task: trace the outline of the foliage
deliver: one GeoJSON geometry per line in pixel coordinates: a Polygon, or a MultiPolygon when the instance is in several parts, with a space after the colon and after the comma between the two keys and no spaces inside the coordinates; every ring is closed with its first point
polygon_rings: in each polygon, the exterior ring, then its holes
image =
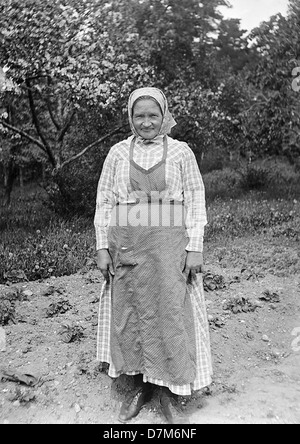
{"type": "Polygon", "coordinates": [[[244,196],[242,195],[237,198],[224,201],[217,199],[208,205],[209,223],[206,230],[207,239],[216,239],[221,237],[234,238],[246,235],[252,235],[263,232],[278,236],[278,228],[285,226],[285,231],[281,234],[295,240],[299,239],[300,233],[299,227],[300,217],[299,204],[297,201],[293,202],[288,202],[284,199],[276,199],[270,200],[264,199],[263,194],[254,193],[244,196]],[[290,232],[286,229],[290,227],[290,232]]]}
{"type": "Polygon", "coordinates": [[[50,102],[59,97],[63,100],[73,101],[69,104],[79,106],[81,100],[100,105],[102,109],[116,103],[117,93],[127,97],[132,80],[137,76],[142,76],[142,66],[136,59],[134,48],[136,41],[133,21],[130,17],[130,11],[126,14],[125,2],[119,2],[117,11],[114,2],[109,4],[101,0],[91,1],[81,0],[77,1],[69,0],[49,2],[30,0],[21,3],[14,0],[0,5],[3,19],[1,32],[2,44],[1,54],[2,62],[9,67],[9,76],[16,82],[21,84],[26,79],[45,79],[36,86],[38,93],[45,95],[50,102]]]}
{"type": "Polygon", "coordinates": [[[206,191],[207,200],[210,202],[217,198],[222,198],[226,200],[229,198],[237,198],[252,190],[261,190],[266,199],[276,199],[280,198],[291,201],[294,199],[298,200],[300,197],[300,181],[299,172],[296,167],[291,165],[285,158],[279,158],[268,158],[262,161],[256,161],[250,164],[244,162],[238,161],[232,164],[229,164],[221,170],[213,170],[203,175],[206,191]]]}
{"type": "Polygon", "coordinates": [[[14,301],[11,301],[7,298],[1,295],[0,296],[0,326],[4,326],[10,323],[11,322],[15,323],[15,305],[14,301]]]}
{"type": "MultiPolygon", "coordinates": [[[[9,282],[9,273],[15,271],[22,271],[24,275],[20,275],[20,280],[24,280],[25,276],[29,280],[45,279],[54,276],[70,275],[82,269],[95,266],[95,259],[94,231],[91,220],[80,218],[67,222],[57,219],[52,219],[48,226],[35,231],[30,231],[29,229],[8,227],[3,234],[3,241],[0,247],[0,283],[9,282]]],[[[226,201],[215,200],[208,205],[208,217],[209,223],[206,229],[206,242],[210,243],[224,239],[237,239],[244,236],[255,235],[262,233],[274,239],[279,238],[282,245],[282,240],[300,241],[300,210],[298,202],[288,202],[284,200],[264,200],[262,194],[251,194],[246,196],[226,201]]],[[[295,257],[290,257],[289,263],[296,261],[295,257]]]]}
{"type": "Polygon", "coordinates": [[[235,314],[240,313],[253,312],[255,311],[257,307],[249,298],[239,295],[237,296],[231,297],[225,301],[223,305],[223,309],[226,310],[230,311],[235,314]]]}
{"type": "MultiPolygon", "coordinates": [[[[65,220],[58,217],[43,205],[43,195],[33,191],[29,197],[18,199],[14,197],[11,209],[4,209],[0,215],[1,228],[0,263],[0,283],[5,283],[48,278],[52,276],[69,275],[95,266],[95,237],[92,217],[88,218],[80,217],[65,220]]],[[[221,240],[233,241],[244,236],[252,236],[262,234],[274,240],[278,239],[283,246],[287,241],[300,242],[300,208],[299,204],[300,190],[297,198],[290,199],[290,180],[281,183],[282,198],[268,198],[267,192],[244,192],[239,185],[239,175],[236,170],[231,171],[227,169],[204,175],[204,182],[206,187],[208,200],[207,207],[209,222],[205,231],[206,243],[216,242],[220,244],[221,240]],[[215,197],[221,194],[222,199],[215,197]]],[[[291,169],[286,179],[293,179],[294,185],[299,183],[299,175],[293,174],[291,169]]],[[[297,259],[293,256],[288,259],[288,263],[296,267],[297,259]]],[[[277,174],[283,174],[284,169],[279,165],[277,169],[273,168],[277,174]]]]}
{"type": "Polygon", "coordinates": [[[28,231],[24,237],[24,230],[12,228],[4,233],[0,249],[1,268],[0,269],[0,281],[3,283],[9,281],[8,275],[14,271],[22,270],[28,280],[34,280],[47,278],[53,276],[69,275],[74,273],[84,266],[89,259],[94,256],[94,247],[92,223],[80,219],[68,222],[60,220],[54,220],[45,228],[34,232],[28,231]]]}
{"type": "Polygon", "coordinates": [[[212,202],[216,199],[221,198],[227,199],[237,197],[241,192],[237,186],[240,179],[240,176],[237,171],[227,168],[206,172],[203,176],[203,180],[205,185],[206,194],[206,198],[208,202],[212,202]]]}
{"type": "Polygon", "coordinates": [[[11,208],[1,208],[0,213],[0,227],[1,233],[0,256],[0,283],[25,281],[26,279],[34,280],[54,276],[68,275],[80,270],[94,255],[94,232],[92,220],[81,217],[66,220],[56,216],[54,212],[44,205],[45,194],[39,189],[26,186],[25,195],[13,195],[11,208]]]}
{"type": "Polygon", "coordinates": [[[164,88],[177,79],[184,79],[185,83],[193,81],[203,80],[205,76],[205,71],[208,65],[207,51],[212,40],[211,33],[217,29],[218,23],[222,17],[217,8],[226,4],[225,0],[204,0],[200,3],[195,0],[143,0],[136,3],[135,13],[137,30],[144,41],[150,44],[150,59],[162,87],[164,88]]]}
{"type": "Polygon", "coordinates": [[[256,53],[248,47],[248,39],[244,36],[247,31],[240,29],[240,20],[232,18],[227,20],[223,19],[218,28],[218,36],[213,44],[218,49],[217,56],[218,60],[227,60],[228,64],[227,69],[231,70],[235,73],[240,72],[247,64],[252,63],[256,53]]]}
{"type": "Polygon", "coordinates": [[[61,181],[60,188],[54,182],[49,182],[46,186],[46,190],[48,197],[44,204],[49,208],[55,211],[55,213],[62,217],[70,217],[75,214],[81,216],[88,217],[93,215],[95,211],[95,207],[97,186],[103,162],[103,156],[101,152],[100,155],[96,156],[92,159],[86,158],[67,167],[64,171],[62,180],[59,175],[55,181],[61,181]],[[60,192],[63,187],[63,193],[60,192]]]}
{"type": "MultiPolygon", "coordinates": [[[[34,114],[34,126],[31,130],[39,137],[35,141],[43,141],[39,148],[44,151],[55,168],[72,156],[72,143],[65,141],[65,133],[70,130],[70,118],[75,125],[74,112],[83,109],[89,113],[92,105],[97,108],[98,120],[102,120],[100,134],[121,119],[127,97],[132,88],[147,83],[157,83],[179,97],[182,88],[180,112],[184,106],[185,98],[194,90],[199,92],[201,85],[210,85],[217,89],[217,81],[212,64],[210,45],[213,39],[208,35],[216,29],[221,16],[216,7],[226,4],[225,0],[204,0],[200,5],[197,1],[151,0],[107,3],[100,0],[94,2],[82,0],[78,2],[70,1],[46,3],[28,0],[21,5],[16,0],[2,6],[3,17],[7,17],[1,33],[3,48],[0,56],[9,69],[9,77],[31,97],[30,113],[34,114]]],[[[188,116],[193,112],[193,121],[198,113],[198,108],[194,105],[188,116]]],[[[203,110],[202,114],[210,115],[212,108],[203,110]]],[[[84,121],[83,130],[87,129],[84,121]]]]}
{"type": "Polygon", "coordinates": [[[125,2],[113,2],[109,4],[103,0],[91,1],[82,0],[78,1],[69,0],[49,2],[32,0],[18,1],[0,2],[0,62],[8,68],[7,74],[15,87],[13,92],[27,109],[27,121],[8,122],[2,117],[2,125],[7,129],[30,141],[44,154],[53,168],[57,169],[75,156],[72,150],[72,137],[67,137],[77,122],[81,123],[81,131],[86,132],[85,121],[76,120],[76,115],[86,113],[88,108],[96,106],[98,118],[101,124],[93,142],[105,135],[116,125],[120,126],[124,104],[133,84],[151,81],[151,68],[147,63],[147,51],[141,51],[133,20],[125,2]],[[115,117],[112,124],[108,125],[109,117],[113,113],[115,117]]]}
{"type": "Polygon", "coordinates": [[[285,17],[278,15],[271,18],[269,22],[264,23],[258,28],[254,29],[251,35],[252,42],[259,55],[258,61],[249,68],[248,81],[257,89],[257,93],[253,98],[252,106],[244,113],[245,123],[249,127],[246,131],[248,147],[257,155],[262,157],[266,154],[285,154],[294,164],[299,157],[299,91],[292,89],[293,80],[292,73],[294,68],[299,66],[299,30],[300,10],[298,1],[291,0],[289,15],[285,17]]]}
{"type": "Polygon", "coordinates": [[[170,103],[178,122],[173,133],[174,137],[187,142],[193,149],[200,165],[202,160],[206,155],[215,156],[222,156],[224,160],[228,159],[231,151],[234,152],[238,151],[241,145],[241,136],[243,135],[240,126],[240,115],[244,107],[248,100],[248,94],[246,86],[241,76],[224,75],[221,83],[217,82],[214,88],[205,89],[198,81],[185,86],[181,81],[174,82],[170,87],[166,88],[166,92],[170,98],[170,103]]]}
{"type": "Polygon", "coordinates": [[[240,187],[244,190],[258,190],[265,189],[269,184],[271,180],[271,175],[270,171],[262,167],[258,167],[251,165],[253,164],[248,164],[246,168],[240,171],[241,175],[240,181],[239,183],[240,187]]]}
{"type": "MultiPolygon", "coordinates": [[[[7,171],[9,165],[12,177],[17,167],[22,166],[32,169],[37,163],[46,164],[51,181],[50,203],[61,214],[91,214],[94,200],[95,187],[104,157],[112,144],[127,135],[126,103],[129,93],[138,86],[151,85],[159,86],[165,91],[178,124],[171,135],[190,144],[200,165],[205,172],[226,167],[229,159],[247,158],[249,162],[270,155],[286,155],[293,164],[299,163],[299,122],[298,88],[292,88],[293,68],[298,67],[299,29],[300,8],[297,1],[290,0],[290,11],[287,17],[275,16],[246,36],[238,19],[225,20],[217,7],[227,5],[226,0],[111,0],[56,0],[52,2],[35,0],[9,1],[0,0],[0,62],[7,69],[6,73],[0,72],[1,98],[4,104],[0,106],[1,132],[0,161],[7,171]]],[[[238,186],[251,188],[265,185],[268,189],[266,173],[248,168],[238,186]]],[[[235,178],[228,188],[236,194],[237,189],[235,178]]]]}

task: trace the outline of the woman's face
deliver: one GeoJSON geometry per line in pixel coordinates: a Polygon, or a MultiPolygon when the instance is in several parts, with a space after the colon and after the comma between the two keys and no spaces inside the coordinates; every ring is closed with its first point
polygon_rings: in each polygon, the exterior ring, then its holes
{"type": "Polygon", "coordinates": [[[133,124],[138,134],[144,139],[150,140],[156,137],[159,133],[163,121],[163,117],[159,105],[150,99],[141,99],[136,102],[133,109],[133,124]]]}

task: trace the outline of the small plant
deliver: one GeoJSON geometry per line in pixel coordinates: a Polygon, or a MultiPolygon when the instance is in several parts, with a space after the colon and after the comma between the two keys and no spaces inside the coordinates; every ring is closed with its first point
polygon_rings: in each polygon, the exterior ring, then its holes
{"type": "Polygon", "coordinates": [[[63,342],[68,343],[79,340],[83,337],[83,329],[82,327],[77,325],[73,325],[69,323],[64,323],[63,325],[62,323],[59,333],[63,342]]]}
{"type": "Polygon", "coordinates": [[[47,317],[51,317],[55,316],[59,314],[63,314],[65,313],[72,308],[72,307],[68,300],[64,300],[62,299],[57,302],[51,303],[46,311],[46,315],[47,317]]]}
{"type": "Polygon", "coordinates": [[[222,289],[226,287],[226,283],[224,277],[220,275],[216,275],[208,271],[208,272],[204,274],[203,278],[203,282],[204,290],[207,291],[214,291],[220,289],[222,289]]]}
{"type": "Polygon", "coordinates": [[[229,299],[224,303],[223,308],[225,310],[231,311],[235,314],[239,313],[252,312],[256,310],[257,306],[257,305],[253,304],[249,299],[242,296],[237,296],[229,299]]]}
{"type": "Polygon", "coordinates": [[[280,297],[276,292],[272,292],[269,290],[265,290],[261,296],[260,295],[259,299],[267,302],[278,303],[280,302],[280,297]]]}
{"type": "Polygon", "coordinates": [[[35,393],[34,392],[31,388],[23,387],[19,387],[17,386],[14,390],[9,397],[10,401],[13,402],[18,401],[23,405],[30,403],[30,402],[35,401],[36,397],[35,393]]]}
{"type": "Polygon", "coordinates": [[[15,323],[15,303],[5,298],[0,298],[0,326],[4,326],[9,324],[10,322],[15,323]]]}

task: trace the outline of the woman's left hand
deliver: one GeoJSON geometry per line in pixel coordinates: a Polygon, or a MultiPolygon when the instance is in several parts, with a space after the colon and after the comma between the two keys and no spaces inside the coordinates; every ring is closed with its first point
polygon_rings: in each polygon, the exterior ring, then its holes
{"type": "Polygon", "coordinates": [[[188,251],[187,254],[185,267],[184,271],[183,271],[186,276],[186,279],[191,278],[195,278],[197,273],[204,273],[203,257],[203,253],[199,252],[188,251]]]}

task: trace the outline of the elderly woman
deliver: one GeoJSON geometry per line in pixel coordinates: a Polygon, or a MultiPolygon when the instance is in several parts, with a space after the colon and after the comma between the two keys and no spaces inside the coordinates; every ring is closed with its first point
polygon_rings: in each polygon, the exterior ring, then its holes
{"type": "Polygon", "coordinates": [[[176,123],[169,111],[167,101],[163,92],[155,88],[139,88],[130,95],[128,106],[128,114],[132,135],[111,148],[106,158],[98,185],[95,224],[97,245],[98,265],[105,279],[100,299],[97,356],[98,361],[109,363],[109,377],[116,378],[123,374],[131,375],[136,383],[136,391],[123,402],[119,416],[120,422],[127,422],[138,414],[144,404],[150,400],[155,387],[159,387],[161,409],[168,423],[175,423],[172,406],[175,395],[186,396],[210,384],[212,371],[209,333],[201,274],[203,270],[203,239],[206,216],[204,186],[194,154],[187,144],[171,138],[168,134],[176,123]]]}

